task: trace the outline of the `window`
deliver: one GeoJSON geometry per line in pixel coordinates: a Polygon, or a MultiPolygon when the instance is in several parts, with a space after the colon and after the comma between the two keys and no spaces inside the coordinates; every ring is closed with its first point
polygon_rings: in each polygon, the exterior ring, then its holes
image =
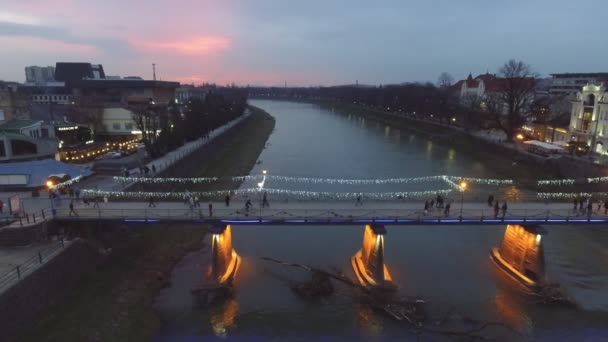
{"type": "Polygon", "coordinates": [[[5,147],[4,140],[0,140],[0,157],[6,157],[6,152],[5,147]]]}
{"type": "Polygon", "coordinates": [[[41,131],[41,136],[44,138],[48,138],[49,136],[49,132],[48,128],[42,128],[41,131]]]}
{"type": "Polygon", "coordinates": [[[121,127],[120,123],[113,123],[113,129],[116,130],[120,130],[121,128],[121,127]]]}
{"type": "Polygon", "coordinates": [[[37,152],[37,148],[36,144],[23,140],[13,139],[15,140],[11,140],[11,148],[14,156],[27,155],[36,154],[37,152]]]}
{"type": "Polygon", "coordinates": [[[133,129],[133,123],[125,123],[124,126],[125,126],[125,130],[132,131],[133,129]]]}

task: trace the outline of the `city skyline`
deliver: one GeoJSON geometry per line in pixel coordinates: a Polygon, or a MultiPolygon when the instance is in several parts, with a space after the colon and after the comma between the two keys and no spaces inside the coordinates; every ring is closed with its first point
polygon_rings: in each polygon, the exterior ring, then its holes
{"type": "Polygon", "coordinates": [[[455,79],[497,70],[507,59],[514,58],[530,64],[540,75],[564,72],[606,72],[604,60],[608,47],[590,42],[589,32],[603,32],[599,0],[580,3],[561,1],[514,1],[500,4],[470,1],[465,4],[443,1],[421,4],[397,1],[385,1],[376,5],[358,1],[324,3],[320,1],[297,2],[267,1],[256,2],[236,1],[183,1],[177,4],[162,0],[119,2],[114,0],[88,4],[72,0],[28,0],[3,4],[0,14],[0,41],[5,49],[0,79],[24,82],[24,68],[31,65],[54,66],[56,61],[102,63],[108,75],[137,76],[152,80],[152,63],[156,63],[157,78],[185,83],[230,83],[258,85],[329,85],[353,83],[372,84],[435,81],[441,72],[450,72],[455,79]]]}

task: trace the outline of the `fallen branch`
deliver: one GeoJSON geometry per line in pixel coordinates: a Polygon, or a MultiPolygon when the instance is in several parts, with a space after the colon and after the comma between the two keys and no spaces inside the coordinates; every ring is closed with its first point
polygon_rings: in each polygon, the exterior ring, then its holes
{"type": "MultiPolygon", "coordinates": [[[[313,273],[313,281],[307,284],[314,283],[315,274],[320,279],[333,279],[345,284],[360,291],[361,295],[360,300],[370,305],[372,309],[379,311],[396,320],[406,322],[413,328],[413,332],[419,340],[423,333],[440,335],[461,340],[467,340],[471,341],[480,340],[487,340],[488,338],[479,334],[491,327],[501,327],[519,336],[521,335],[518,331],[503,323],[499,322],[485,322],[481,324],[474,320],[469,320],[473,327],[467,330],[442,330],[424,326],[423,322],[426,321],[426,316],[421,308],[425,301],[418,299],[409,299],[398,297],[390,292],[373,290],[365,287],[351,280],[338,270],[334,269],[334,273],[306,265],[296,263],[292,263],[268,257],[261,257],[261,259],[287,266],[300,268],[313,273]]],[[[454,311],[453,307],[441,318],[434,321],[435,326],[440,326],[449,320],[454,311]]]]}

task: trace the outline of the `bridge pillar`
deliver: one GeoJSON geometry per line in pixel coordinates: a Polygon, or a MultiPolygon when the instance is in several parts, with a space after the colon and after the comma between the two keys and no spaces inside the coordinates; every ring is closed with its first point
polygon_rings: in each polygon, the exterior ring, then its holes
{"type": "Polygon", "coordinates": [[[208,273],[208,281],[219,286],[230,285],[235,277],[241,261],[240,257],[233,248],[232,242],[231,229],[230,225],[225,225],[221,226],[215,226],[210,229],[210,233],[212,234],[212,251],[210,269],[208,273]]]}
{"type": "Polygon", "coordinates": [[[393,288],[395,287],[387,267],[384,262],[384,237],[386,230],[384,226],[379,224],[370,224],[365,227],[363,240],[361,249],[354,254],[351,258],[351,263],[355,274],[359,282],[363,286],[368,287],[393,288]]]}
{"type": "Polygon", "coordinates": [[[493,248],[491,255],[493,261],[503,270],[509,275],[520,283],[532,290],[538,290],[542,285],[545,275],[544,251],[542,241],[542,235],[546,235],[546,231],[537,225],[507,225],[504,236],[500,248],[493,248]]]}

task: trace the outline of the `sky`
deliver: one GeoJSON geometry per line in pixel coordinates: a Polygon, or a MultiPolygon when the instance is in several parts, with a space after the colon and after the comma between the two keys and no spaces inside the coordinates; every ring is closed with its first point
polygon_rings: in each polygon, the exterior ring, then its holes
{"type": "Polygon", "coordinates": [[[0,79],[23,82],[25,65],[53,65],[57,62],[89,62],[103,65],[107,75],[152,77],[152,63],[156,63],[157,78],[197,84],[207,82],[222,84],[278,85],[307,86],[361,83],[366,84],[436,81],[441,72],[449,72],[456,80],[464,78],[470,73],[496,72],[503,63],[512,58],[526,62],[541,75],[562,72],[608,72],[608,43],[605,14],[605,0],[510,0],[506,1],[466,0],[196,0],[0,0],[0,79]]]}

